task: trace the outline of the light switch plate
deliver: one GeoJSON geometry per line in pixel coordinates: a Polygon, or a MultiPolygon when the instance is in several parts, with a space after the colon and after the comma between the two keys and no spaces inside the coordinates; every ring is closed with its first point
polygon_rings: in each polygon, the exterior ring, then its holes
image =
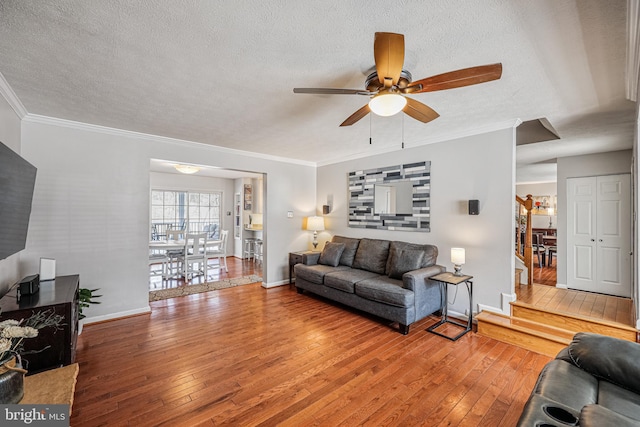
{"type": "Polygon", "coordinates": [[[287,217],[289,218],[293,218],[293,211],[288,211],[287,213],[287,217]]]}

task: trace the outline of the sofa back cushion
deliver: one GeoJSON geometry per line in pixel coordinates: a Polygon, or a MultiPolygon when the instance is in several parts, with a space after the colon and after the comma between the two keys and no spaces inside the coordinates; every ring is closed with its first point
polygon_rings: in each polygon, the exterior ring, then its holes
{"type": "Polygon", "coordinates": [[[318,263],[321,264],[336,267],[338,266],[342,254],[345,248],[345,243],[326,242],[323,250],[320,255],[318,263]]]}
{"type": "Polygon", "coordinates": [[[389,253],[390,242],[387,240],[372,239],[362,238],[357,249],[352,267],[355,268],[373,272],[379,274],[385,274],[389,253]]]}
{"type": "Polygon", "coordinates": [[[391,278],[401,280],[404,273],[421,268],[425,252],[421,250],[411,249],[398,249],[397,247],[390,249],[389,262],[389,271],[388,276],[391,278]]]}
{"type": "Polygon", "coordinates": [[[347,266],[351,268],[361,239],[354,238],[350,238],[336,235],[332,238],[332,242],[339,243],[344,243],[345,247],[340,258],[339,264],[347,266]]]}
{"type": "Polygon", "coordinates": [[[557,357],[571,363],[594,376],[632,391],[636,394],[640,393],[640,355],[640,344],[633,342],[597,334],[580,332],[575,335],[567,350],[560,353],[557,357]]]}
{"type": "MultiPolygon", "coordinates": [[[[418,250],[424,252],[420,268],[428,267],[436,264],[437,260],[438,252],[437,246],[426,244],[417,244],[398,241],[392,241],[390,244],[390,253],[397,250],[418,250]]],[[[390,256],[385,269],[387,275],[389,275],[391,271],[391,258],[390,256]]]]}

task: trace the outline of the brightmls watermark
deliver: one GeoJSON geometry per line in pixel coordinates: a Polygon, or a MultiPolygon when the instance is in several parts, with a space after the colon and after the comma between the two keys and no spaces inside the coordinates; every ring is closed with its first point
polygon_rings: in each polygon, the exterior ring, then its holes
{"type": "Polygon", "coordinates": [[[11,405],[0,405],[0,425],[8,427],[19,426],[58,427],[70,427],[69,419],[70,405],[57,405],[13,404],[11,405]]]}

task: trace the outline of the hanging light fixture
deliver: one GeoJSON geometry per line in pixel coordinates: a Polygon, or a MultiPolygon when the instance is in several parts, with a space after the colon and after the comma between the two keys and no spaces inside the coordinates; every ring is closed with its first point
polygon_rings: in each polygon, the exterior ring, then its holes
{"type": "Polygon", "coordinates": [[[396,114],[403,110],[407,103],[407,101],[405,97],[398,93],[390,90],[385,90],[372,98],[369,103],[369,107],[371,111],[380,116],[391,116],[396,114]]]}
{"type": "Polygon", "coordinates": [[[176,170],[177,170],[182,173],[187,174],[193,174],[199,171],[200,169],[201,168],[195,166],[189,165],[183,165],[179,164],[174,166],[176,170]]]}

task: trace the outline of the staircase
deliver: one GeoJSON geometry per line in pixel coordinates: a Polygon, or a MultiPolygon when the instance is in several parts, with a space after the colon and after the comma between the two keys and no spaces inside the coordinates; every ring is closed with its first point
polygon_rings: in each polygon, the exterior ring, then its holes
{"type": "Polygon", "coordinates": [[[584,316],[572,314],[564,314],[542,309],[526,303],[516,301],[511,303],[512,316],[483,311],[476,316],[478,334],[522,347],[535,352],[553,357],[563,348],[569,344],[574,334],[578,332],[592,332],[637,342],[638,332],[635,328],[618,323],[594,319],[584,316]]]}

